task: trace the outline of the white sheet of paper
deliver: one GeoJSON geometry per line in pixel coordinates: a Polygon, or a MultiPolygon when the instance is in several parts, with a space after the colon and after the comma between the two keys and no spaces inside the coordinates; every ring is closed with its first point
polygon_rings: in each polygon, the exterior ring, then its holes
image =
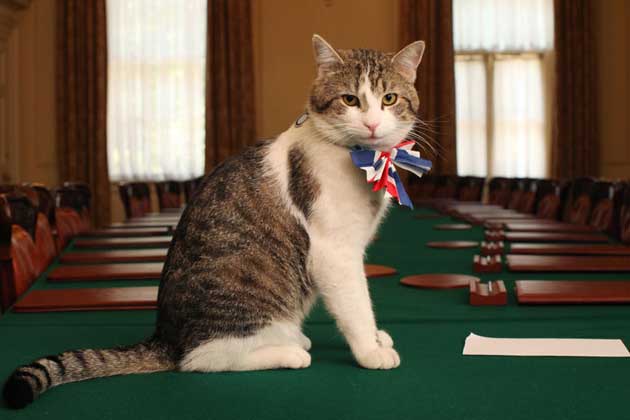
{"type": "Polygon", "coordinates": [[[489,338],[470,333],[466,339],[462,355],[524,356],[557,356],[580,357],[630,357],[628,350],[620,339],[533,339],[511,338],[489,338]]]}

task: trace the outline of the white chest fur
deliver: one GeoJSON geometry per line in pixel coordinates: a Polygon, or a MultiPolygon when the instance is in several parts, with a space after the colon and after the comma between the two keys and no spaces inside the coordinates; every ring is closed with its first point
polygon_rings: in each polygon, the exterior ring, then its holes
{"type": "Polygon", "coordinates": [[[308,122],[300,127],[293,127],[281,134],[271,147],[267,162],[281,188],[283,197],[293,214],[302,221],[312,239],[317,238],[351,247],[362,253],[374,234],[389,204],[389,200],[384,198],[384,191],[372,192],[372,184],[368,184],[365,177],[365,172],[353,165],[348,149],[320,140],[308,122]],[[297,144],[303,152],[319,187],[317,198],[313,204],[311,217],[307,221],[302,214],[293,204],[288,193],[288,154],[290,149],[297,144]]]}

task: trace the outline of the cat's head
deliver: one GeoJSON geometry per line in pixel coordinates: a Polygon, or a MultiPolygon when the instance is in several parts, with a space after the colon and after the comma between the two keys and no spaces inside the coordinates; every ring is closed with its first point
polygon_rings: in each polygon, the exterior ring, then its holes
{"type": "Polygon", "coordinates": [[[328,140],[343,146],[350,147],[358,145],[377,150],[389,150],[405,138],[414,125],[419,105],[419,100],[414,84],[416,77],[416,72],[424,51],[424,42],[417,41],[407,46],[395,54],[363,49],[336,50],[318,35],[313,35],[314,54],[318,69],[318,73],[312,87],[308,108],[310,116],[320,134],[328,140]]]}

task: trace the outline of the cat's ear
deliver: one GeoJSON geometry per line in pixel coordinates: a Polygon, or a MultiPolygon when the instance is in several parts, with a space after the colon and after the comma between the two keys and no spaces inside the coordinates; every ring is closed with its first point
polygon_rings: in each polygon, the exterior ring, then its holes
{"type": "Polygon", "coordinates": [[[334,64],[343,64],[343,60],[339,54],[335,50],[331,45],[320,36],[314,33],[312,40],[315,60],[319,69],[322,69],[334,64]]]}
{"type": "Polygon", "coordinates": [[[397,70],[408,82],[413,83],[415,82],[417,69],[421,61],[425,49],[425,45],[424,41],[416,41],[401,49],[392,59],[392,63],[397,70]]]}

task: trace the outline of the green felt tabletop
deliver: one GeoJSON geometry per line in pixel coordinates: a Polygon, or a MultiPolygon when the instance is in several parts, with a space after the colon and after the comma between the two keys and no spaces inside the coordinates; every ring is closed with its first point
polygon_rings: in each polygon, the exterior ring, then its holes
{"type": "MultiPolygon", "coordinates": [[[[393,208],[379,233],[379,240],[368,250],[368,262],[396,267],[400,275],[369,280],[379,325],[390,332],[403,361],[399,368],[391,371],[369,371],[358,367],[331,319],[319,304],[306,322],[305,333],[313,340],[312,365],[306,370],[208,374],[165,373],[108,378],[66,385],[51,390],[22,412],[0,407],[0,419],[172,419],[402,419],[628,419],[627,397],[630,391],[630,359],[568,358],[467,357],[461,355],[465,337],[470,333],[501,337],[557,337],[620,338],[630,344],[630,307],[621,305],[565,306],[519,306],[512,296],[514,279],[624,279],[620,274],[517,274],[506,272],[479,276],[483,279],[504,279],[510,296],[508,307],[473,307],[468,304],[468,289],[422,290],[399,285],[400,276],[424,273],[452,273],[471,274],[474,249],[460,250],[430,249],[424,245],[429,240],[482,240],[482,228],[465,231],[435,231],[432,226],[450,219],[414,219],[414,213],[428,213],[427,209],[410,210],[393,208]]],[[[105,312],[30,314],[7,313],[0,320],[0,376],[5,377],[17,366],[41,356],[75,348],[104,347],[133,343],[152,333],[155,311],[115,311],[105,312]]],[[[157,283],[149,281],[48,284],[42,276],[33,288],[134,286],[157,283]]]]}

